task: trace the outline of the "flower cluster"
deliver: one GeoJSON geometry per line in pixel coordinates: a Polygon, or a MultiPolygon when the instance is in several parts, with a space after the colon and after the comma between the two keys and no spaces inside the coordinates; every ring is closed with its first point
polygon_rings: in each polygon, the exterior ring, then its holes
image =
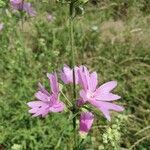
{"type": "Polygon", "coordinates": [[[13,9],[16,10],[23,11],[27,13],[31,16],[35,16],[36,14],[36,12],[32,6],[31,3],[27,2],[24,2],[24,0],[10,0],[10,3],[13,9]]]}
{"type": "MultiPolygon", "coordinates": [[[[124,110],[124,108],[116,104],[112,103],[112,102],[121,98],[121,97],[117,95],[112,93],[112,90],[117,86],[117,82],[115,81],[110,81],[106,83],[105,83],[98,87],[98,83],[97,74],[96,72],[89,72],[89,70],[84,66],[75,67],[72,69],[66,65],[65,64],[63,68],[60,72],[60,77],[62,81],[66,84],[72,84],[73,82],[73,71],[74,69],[75,79],[75,84],[80,86],[82,88],[79,92],[80,97],[77,99],[76,103],[76,107],[82,108],[83,105],[90,104],[92,105],[101,111],[107,120],[111,120],[110,114],[110,110],[113,110],[119,112],[124,110]]],[[[29,102],[28,105],[32,109],[28,111],[34,115],[32,116],[40,116],[40,115],[44,117],[46,115],[50,112],[60,112],[64,110],[65,106],[65,104],[59,100],[59,93],[60,95],[59,85],[56,73],[52,73],[47,75],[50,82],[51,89],[51,93],[50,93],[46,90],[44,88],[40,83],[39,86],[39,91],[34,95],[37,99],[37,101],[29,102]]],[[[94,120],[94,116],[91,112],[87,111],[85,112],[81,112],[80,119],[80,134],[85,135],[88,133],[92,125],[94,120]]]]}

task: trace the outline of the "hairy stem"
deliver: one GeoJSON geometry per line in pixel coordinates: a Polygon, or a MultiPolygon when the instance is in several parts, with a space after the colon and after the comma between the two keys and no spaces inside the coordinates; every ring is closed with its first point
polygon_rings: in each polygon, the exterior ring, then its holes
{"type": "MultiPolygon", "coordinates": [[[[73,103],[73,107],[72,111],[73,115],[76,114],[76,102],[75,104],[76,98],[76,91],[75,76],[75,69],[74,71],[75,63],[75,56],[74,43],[73,24],[73,16],[74,8],[74,4],[71,0],[69,8],[70,13],[69,11],[70,18],[69,19],[70,37],[70,41],[71,55],[71,65],[73,69],[73,101],[74,99],[73,103]]],[[[74,117],[73,120],[74,138],[74,148],[75,150],[77,146],[77,142],[76,127],[76,117],[74,117]]]]}

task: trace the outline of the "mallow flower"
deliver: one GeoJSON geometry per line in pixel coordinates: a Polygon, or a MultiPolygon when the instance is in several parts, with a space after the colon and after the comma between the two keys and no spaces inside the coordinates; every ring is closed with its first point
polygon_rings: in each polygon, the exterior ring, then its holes
{"type": "Polygon", "coordinates": [[[33,17],[36,16],[36,12],[32,6],[31,3],[27,2],[29,3],[24,3],[23,8],[23,10],[29,14],[29,15],[33,17]]]}
{"type": "Polygon", "coordinates": [[[49,93],[39,82],[39,89],[37,93],[35,93],[35,96],[37,100],[35,101],[33,101],[26,104],[31,108],[31,110],[30,108],[29,113],[33,114],[33,117],[40,116],[44,117],[45,116],[49,113],[52,112],[61,112],[63,111],[65,107],[64,103],[59,100],[59,85],[57,81],[57,77],[56,73],[52,74],[49,74],[47,75],[50,81],[51,91],[51,93],[49,93]]]}
{"type": "Polygon", "coordinates": [[[18,10],[23,10],[23,6],[24,2],[23,0],[10,0],[10,3],[13,9],[18,10]]]}
{"type": "Polygon", "coordinates": [[[82,105],[86,103],[90,103],[91,104],[100,110],[109,121],[111,120],[110,115],[110,110],[118,111],[119,112],[124,110],[124,108],[116,104],[115,104],[111,102],[120,99],[121,97],[117,95],[112,93],[111,91],[117,86],[117,82],[115,81],[111,81],[107,82],[99,87],[97,88],[98,81],[97,78],[97,72],[89,73],[88,69],[84,66],[80,66],[79,70],[78,71],[78,77],[79,83],[82,87],[82,89],[80,92],[80,98],[77,103],[78,105],[82,105]]]}
{"type": "Polygon", "coordinates": [[[10,0],[10,3],[13,9],[21,11],[25,11],[27,13],[31,16],[35,16],[36,14],[36,12],[32,6],[31,3],[27,2],[24,2],[24,0],[10,0]]]}
{"type": "MultiPolygon", "coordinates": [[[[62,69],[60,74],[61,78],[62,81],[66,84],[73,83],[73,68],[72,70],[69,66],[65,65],[64,65],[63,69],[62,69]]],[[[75,74],[75,83],[78,84],[78,70],[79,68],[75,66],[74,68],[75,74]]]]}
{"type": "Polygon", "coordinates": [[[54,18],[54,16],[50,14],[47,14],[47,21],[51,22],[54,18]]]}
{"type": "Polygon", "coordinates": [[[23,0],[10,0],[11,3],[15,4],[19,4],[23,2],[23,0]]]}
{"type": "Polygon", "coordinates": [[[85,136],[87,135],[92,126],[94,119],[94,115],[90,112],[82,112],[80,116],[79,127],[79,131],[80,135],[84,137],[85,136]]]}

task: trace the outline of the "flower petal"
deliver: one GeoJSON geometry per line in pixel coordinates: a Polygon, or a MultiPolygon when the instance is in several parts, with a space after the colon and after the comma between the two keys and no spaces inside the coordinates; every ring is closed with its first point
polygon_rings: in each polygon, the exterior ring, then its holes
{"type": "Polygon", "coordinates": [[[73,82],[73,78],[72,69],[69,68],[69,66],[65,65],[64,64],[63,71],[61,71],[61,80],[66,84],[72,83],[73,82]]]}
{"type": "Polygon", "coordinates": [[[55,94],[59,92],[59,86],[57,81],[57,77],[56,73],[52,73],[54,74],[47,74],[48,79],[49,77],[51,89],[54,94],[55,92],[55,94]]]}
{"type": "Polygon", "coordinates": [[[62,102],[59,102],[55,104],[51,107],[50,108],[49,110],[52,112],[60,112],[64,110],[65,106],[62,102]]]}
{"type": "Polygon", "coordinates": [[[43,103],[45,102],[39,101],[31,101],[33,102],[28,102],[27,105],[32,108],[37,107],[39,107],[47,104],[43,103]]]}
{"type": "Polygon", "coordinates": [[[109,93],[110,92],[117,86],[117,82],[115,81],[110,81],[100,86],[96,91],[98,93],[109,93]]]}
{"type": "Polygon", "coordinates": [[[101,107],[100,110],[108,121],[111,121],[110,113],[109,110],[103,107],[101,107]]]}
{"type": "Polygon", "coordinates": [[[92,126],[94,119],[94,115],[90,112],[82,112],[80,118],[80,131],[79,131],[81,135],[84,134],[88,134],[88,133],[92,126]]]}
{"type": "MultiPolygon", "coordinates": [[[[69,66],[65,65],[64,64],[63,71],[61,71],[61,77],[62,81],[66,84],[73,83],[73,68],[72,70],[69,66]]],[[[78,70],[79,68],[75,66],[74,68],[75,74],[75,83],[78,84],[78,70]]]]}
{"type": "Polygon", "coordinates": [[[125,109],[121,106],[114,104],[113,104],[109,102],[105,102],[93,100],[94,101],[90,101],[91,104],[96,107],[101,111],[102,111],[102,112],[106,118],[110,121],[110,117],[109,110],[113,110],[119,112],[124,110],[125,109]]]}
{"type": "Polygon", "coordinates": [[[51,98],[49,97],[45,94],[40,91],[39,90],[36,94],[35,92],[35,97],[38,99],[42,101],[46,101],[45,102],[49,100],[51,98]]]}
{"type": "Polygon", "coordinates": [[[44,87],[41,83],[38,83],[39,91],[43,92],[42,93],[47,95],[48,96],[52,96],[50,94],[44,87]]]}
{"type": "Polygon", "coordinates": [[[92,91],[95,91],[98,81],[97,80],[97,74],[98,73],[94,72],[90,74],[90,87],[92,91]]]}
{"type": "Polygon", "coordinates": [[[121,97],[115,94],[110,93],[106,94],[101,93],[103,94],[99,93],[101,94],[99,94],[97,93],[94,95],[96,100],[105,101],[112,101],[120,99],[121,97]]]}
{"type": "Polygon", "coordinates": [[[31,109],[27,112],[32,113],[33,113],[33,114],[37,112],[38,111],[38,107],[31,109]]]}
{"type": "Polygon", "coordinates": [[[85,91],[83,90],[80,91],[80,96],[82,100],[83,98],[84,103],[88,100],[87,97],[87,95],[85,91]]]}
{"type": "Polygon", "coordinates": [[[85,79],[87,84],[87,89],[90,90],[91,90],[90,81],[90,74],[87,68],[84,66],[85,79]]]}
{"type": "Polygon", "coordinates": [[[78,98],[76,105],[77,103],[78,108],[79,107],[85,104],[85,101],[84,100],[80,98],[79,100],[78,98]]]}
{"type": "Polygon", "coordinates": [[[88,78],[87,75],[88,75],[87,68],[84,66],[80,66],[78,71],[79,81],[79,85],[80,83],[82,87],[85,91],[86,90],[88,89],[89,81],[87,78],[88,78]],[[88,84],[87,82],[88,80],[88,84]]]}
{"type": "Polygon", "coordinates": [[[66,77],[65,73],[62,71],[60,73],[60,77],[62,81],[66,84],[69,84],[69,81],[66,77]]]}
{"type": "Polygon", "coordinates": [[[48,105],[44,105],[46,106],[43,106],[37,110],[37,111],[33,116],[33,117],[40,116],[40,115],[45,116],[47,113],[48,115],[49,109],[48,111],[49,106],[48,105]]]}

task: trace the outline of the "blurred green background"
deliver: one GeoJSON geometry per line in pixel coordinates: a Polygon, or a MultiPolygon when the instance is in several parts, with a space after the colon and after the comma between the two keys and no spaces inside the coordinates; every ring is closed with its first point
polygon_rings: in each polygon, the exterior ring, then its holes
{"type": "MultiPolygon", "coordinates": [[[[130,149],[139,150],[150,150],[150,0],[91,0],[85,7],[85,11],[84,15],[76,17],[74,24],[76,59],[77,65],[85,64],[90,70],[94,70],[98,72],[99,78],[101,83],[111,80],[118,80],[118,86],[116,90],[123,98],[118,102],[125,107],[125,111],[119,114],[114,112],[112,115],[112,122],[107,122],[103,116],[96,118],[92,129],[84,143],[83,150],[126,150],[130,149]]],[[[13,13],[8,1],[0,0],[0,23],[4,22],[4,28],[0,33],[0,112],[0,150],[56,150],[71,150],[73,141],[72,129],[72,125],[68,118],[68,113],[64,112],[60,114],[50,114],[45,118],[32,118],[28,111],[26,103],[34,99],[34,93],[36,92],[38,82],[40,82],[49,88],[49,84],[46,77],[46,73],[61,69],[64,64],[70,64],[70,54],[68,20],[68,6],[57,3],[53,0],[46,1],[32,0],[30,1],[37,12],[37,16],[33,17],[26,16],[22,22],[18,13],[13,13]],[[47,19],[48,12],[54,18],[50,23],[47,19]]]]}

